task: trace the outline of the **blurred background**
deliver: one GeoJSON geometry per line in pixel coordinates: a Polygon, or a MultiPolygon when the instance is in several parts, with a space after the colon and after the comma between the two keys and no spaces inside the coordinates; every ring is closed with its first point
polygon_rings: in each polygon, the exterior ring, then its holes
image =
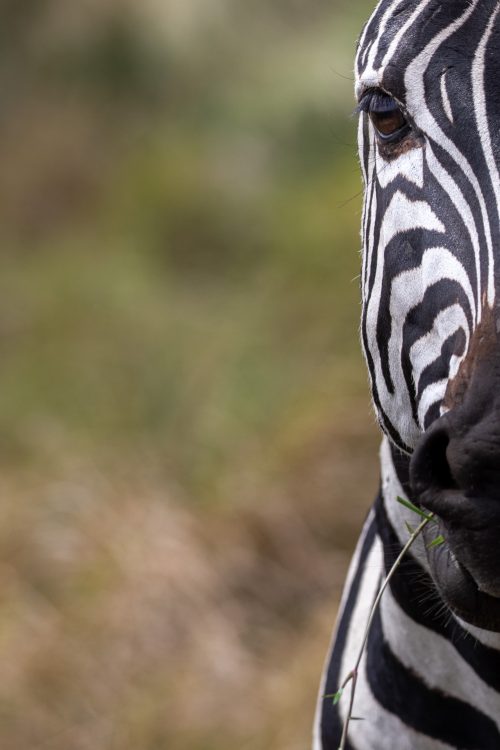
{"type": "Polygon", "coordinates": [[[355,40],[375,0],[141,0],[2,0],[0,30],[0,490],[0,745],[3,750],[302,750],[308,748],[317,689],[349,556],[377,485],[377,436],[358,339],[360,179],[356,156],[352,69],[355,40]]]}

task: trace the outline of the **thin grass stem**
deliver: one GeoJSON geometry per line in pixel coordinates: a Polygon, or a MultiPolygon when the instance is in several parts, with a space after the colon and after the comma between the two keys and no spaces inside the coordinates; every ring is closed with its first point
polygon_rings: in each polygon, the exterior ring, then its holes
{"type": "Polygon", "coordinates": [[[338,750],[345,750],[350,723],[352,719],[355,693],[357,683],[359,667],[367,644],[369,634],[374,617],[379,606],[383,594],[404,557],[423,530],[434,518],[434,514],[428,514],[422,521],[412,534],[400,553],[383,582],[372,606],[356,662],[354,667],[345,679],[340,689],[342,692],[347,684],[351,683],[351,693],[348,713],[344,722],[341,740],[338,750]]]}

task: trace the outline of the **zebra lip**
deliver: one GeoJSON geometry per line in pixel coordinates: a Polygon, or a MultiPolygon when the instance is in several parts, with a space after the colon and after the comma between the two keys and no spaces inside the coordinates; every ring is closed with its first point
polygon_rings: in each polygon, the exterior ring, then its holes
{"type": "Polygon", "coordinates": [[[419,504],[437,516],[445,526],[467,529],[473,532],[478,533],[500,525],[499,499],[480,496],[472,496],[457,489],[441,490],[428,487],[424,492],[416,493],[419,504]]]}
{"type": "MultiPolygon", "coordinates": [[[[428,547],[435,535],[435,527],[431,532],[428,528],[424,533],[428,559],[433,579],[442,598],[452,611],[462,619],[472,625],[494,631],[500,632],[500,598],[481,591],[478,584],[466,567],[462,564],[446,542],[438,546],[428,547]]],[[[446,534],[446,529],[440,521],[438,533],[446,534]]]]}

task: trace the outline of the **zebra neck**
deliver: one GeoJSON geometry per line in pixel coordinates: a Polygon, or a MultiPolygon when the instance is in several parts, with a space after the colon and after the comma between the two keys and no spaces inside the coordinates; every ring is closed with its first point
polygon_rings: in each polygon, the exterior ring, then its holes
{"type": "MultiPolygon", "coordinates": [[[[498,635],[481,633],[479,640],[471,636],[471,629],[458,621],[444,606],[429,574],[423,540],[418,539],[392,578],[373,620],[362,665],[356,701],[356,713],[368,721],[354,724],[351,734],[352,747],[358,750],[385,749],[387,737],[399,737],[398,750],[444,750],[452,748],[500,748],[500,644],[498,635]]],[[[381,450],[382,490],[367,521],[367,529],[361,540],[363,550],[355,563],[356,573],[350,586],[351,604],[346,600],[339,628],[339,649],[342,653],[340,674],[346,675],[352,667],[371,605],[384,575],[389,571],[409,537],[405,522],[416,525],[414,515],[396,501],[397,496],[407,496],[407,465],[399,455],[394,459],[389,445],[385,439],[381,450]]],[[[345,718],[346,705],[339,705],[340,718],[345,718]]]]}

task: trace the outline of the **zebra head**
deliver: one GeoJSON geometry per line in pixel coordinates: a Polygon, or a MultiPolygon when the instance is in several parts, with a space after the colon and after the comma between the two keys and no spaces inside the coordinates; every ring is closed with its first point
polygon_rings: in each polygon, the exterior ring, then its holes
{"type": "Polygon", "coordinates": [[[377,416],[394,449],[408,457],[412,499],[436,513],[446,544],[428,551],[429,565],[439,593],[456,614],[471,624],[500,631],[500,65],[500,2],[496,0],[381,0],[361,36],[356,61],[356,91],[360,110],[359,145],[365,188],[363,220],[362,335],[377,416]]]}

